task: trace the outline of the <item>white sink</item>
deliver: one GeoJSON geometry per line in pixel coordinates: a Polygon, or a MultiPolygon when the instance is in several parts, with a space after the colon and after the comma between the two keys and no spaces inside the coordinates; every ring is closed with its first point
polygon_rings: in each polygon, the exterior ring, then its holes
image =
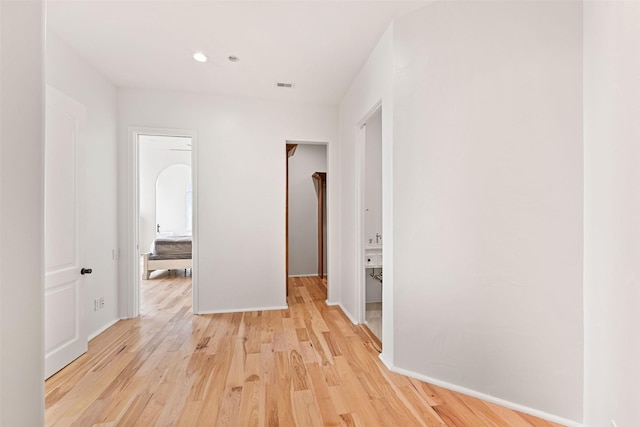
{"type": "Polygon", "coordinates": [[[382,268],[382,244],[380,243],[376,244],[373,243],[365,245],[365,268],[382,268]]]}

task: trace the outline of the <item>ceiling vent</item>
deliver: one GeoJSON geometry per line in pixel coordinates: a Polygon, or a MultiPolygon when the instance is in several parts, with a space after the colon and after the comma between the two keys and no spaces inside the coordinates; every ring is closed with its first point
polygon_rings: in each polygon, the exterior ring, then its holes
{"type": "Polygon", "coordinates": [[[293,88],[295,85],[293,83],[277,82],[276,81],[276,86],[280,88],[293,88]]]}

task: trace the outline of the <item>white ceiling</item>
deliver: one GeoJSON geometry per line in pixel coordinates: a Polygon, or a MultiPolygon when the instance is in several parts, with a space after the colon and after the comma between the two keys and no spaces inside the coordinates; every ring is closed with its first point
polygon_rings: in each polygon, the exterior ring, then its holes
{"type": "Polygon", "coordinates": [[[47,26],[103,74],[120,87],[165,89],[224,94],[336,105],[340,100],[379,39],[394,18],[422,6],[422,1],[206,1],[116,1],[68,1],[48,0],[47,5],[47,26]],[[209,56],[209,62],[202,64],[194,61],[191,54],[200,50],[209,56]],[[275,88],[275,82],[295,82],[294,89],[275,88]],[[229,55],[237,55],[241,60],[234,64],[227,59],[229,55]]]}

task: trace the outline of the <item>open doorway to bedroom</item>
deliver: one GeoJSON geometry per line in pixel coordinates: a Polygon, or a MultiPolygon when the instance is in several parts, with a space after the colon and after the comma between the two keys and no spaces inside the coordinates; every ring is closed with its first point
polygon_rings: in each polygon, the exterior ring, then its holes
{"type": "Polygon", "coordinates": [[[187,303],[191,303],[192,247],[193,221],[192,138],[184,136],[150,135],[138,134],[138,243],[139,253],[138,276],[140,280],[139,300],[140,304],[140,313],[144,315],[156,305],[152,302],[158,299],[181,297],[187,303]],[[171,296],[172,292],[179,294],[171,296]]]}

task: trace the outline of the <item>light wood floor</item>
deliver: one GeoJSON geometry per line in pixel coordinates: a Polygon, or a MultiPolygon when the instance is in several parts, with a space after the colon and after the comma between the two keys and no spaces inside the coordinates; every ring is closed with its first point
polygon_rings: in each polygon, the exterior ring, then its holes
{"type": "Polygon", "coordinates": [[[121,321],[90,342],[89,352],[46,381],[46,424],[50,426],[263,426],[473,426],[546,427],[558,425],[389,372],[384,366],[366,335],[347,319],[339,308],[325,306],[326,287],[318,278],[290,279],[289,310],[194,316],[191,312],[190,277],[164,275],[152,280],[142,282],[142,315],[136,319],[121,321]]]}

